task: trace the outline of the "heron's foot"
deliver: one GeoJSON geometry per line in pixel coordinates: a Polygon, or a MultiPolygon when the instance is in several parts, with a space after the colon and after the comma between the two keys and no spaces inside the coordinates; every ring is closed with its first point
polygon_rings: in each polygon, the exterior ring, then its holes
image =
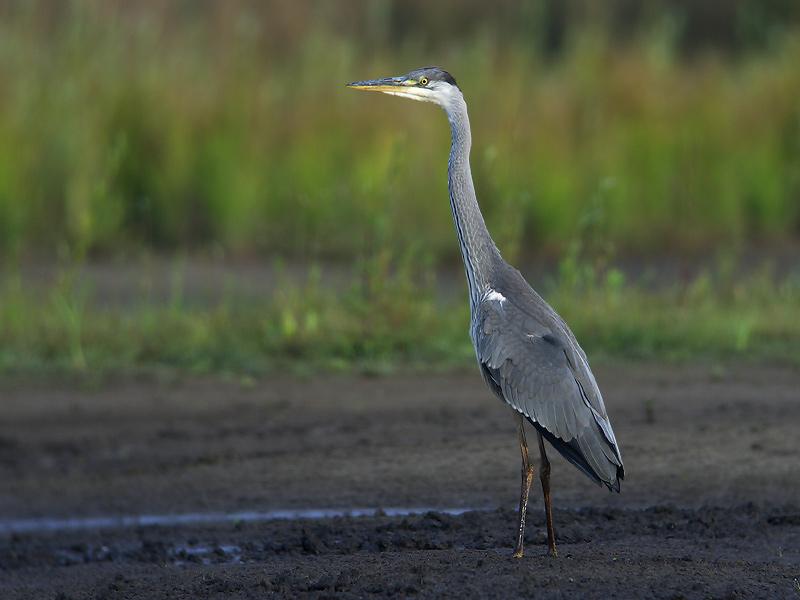
{"type": "Polygon", "coordinates": [[[558,552],[555,543],[552,543],[548,544],[548,552],[551,557],[556,558],[558,557],[558,552]]]}
{"type": "Polygon", "coordinates": [[[525,551],[521,548],[517,548],[514,552],[513,554],[513,558],[518,559],[519,559],[523,558],[524,552],[525,551]]]}

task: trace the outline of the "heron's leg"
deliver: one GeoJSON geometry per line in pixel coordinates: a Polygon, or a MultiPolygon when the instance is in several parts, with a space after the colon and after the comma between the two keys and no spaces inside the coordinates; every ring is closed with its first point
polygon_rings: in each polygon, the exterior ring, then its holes
{"type": "Polygon", "coordinates": [[[534,474],[534,469],[530,463],[526,438],[524,428],[524,419],[523,415],[519,414],[519,441],[522,461],[521,478],[521,488],[519,504],[519,520],[518,537],[514,555],[515,558],[521,558],[523,554],[524,535],[525,523],[529,494],[534,474]]]}
{"type": "Polygon", "coordinates": [[[537,431],[540,454],[541,459],[540,466],[540,477],[543,493],[546,515],[547,537],[548,548],[551,555],[557,557],[557,551],[555,541],[550,490],[550,464],[546,454],[542,434],[537,431]]]}

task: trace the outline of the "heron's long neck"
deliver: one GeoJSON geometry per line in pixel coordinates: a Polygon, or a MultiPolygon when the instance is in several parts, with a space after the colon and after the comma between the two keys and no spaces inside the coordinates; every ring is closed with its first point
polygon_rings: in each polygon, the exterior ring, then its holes
{"type": "Polygon", "coordinates": [[[475,306],[486,285],[490,283],[489,278],[492,268],[500,254],[489,233],[479,207],[471,174],[469,158],[471,143],[471,134],[466,104],[460,95],[445,109],[451,126],[452,140],[448,168],[449,193],[453,218],[468,281],[471,309],[475,306]]]}

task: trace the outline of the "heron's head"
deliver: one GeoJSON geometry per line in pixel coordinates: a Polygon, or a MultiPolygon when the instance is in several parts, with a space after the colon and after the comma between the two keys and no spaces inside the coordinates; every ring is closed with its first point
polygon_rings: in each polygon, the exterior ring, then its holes
{"type": "Polygon", "coordinates": [[[412,71],[406,75],[354,82],[347,84],[350,88],[366,91],[374,91],[437,104],[441,106],[446,110],[458,99],[463,98],[454,78],[447,72],[438,67],[426,67],[412,71]]]}

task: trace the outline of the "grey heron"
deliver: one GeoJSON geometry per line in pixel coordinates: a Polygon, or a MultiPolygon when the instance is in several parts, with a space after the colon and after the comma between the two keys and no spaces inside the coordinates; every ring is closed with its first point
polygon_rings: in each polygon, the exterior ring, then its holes
{"type": "Polygon", "coordinates": [[[548,550],[553,556],[557,556],[550,490],[550,465],[545,449],[545,439],[565,458],[596,483],[618,492],[624,475],[623,461],[601,394],[585,354],[567,324],[526,281],[519,271],[504,261],[487,228],[478,204],[470,168],[471,134],[466,101],[454,78],[439,67],[425,67],[401,76],[354,82],[347,85],[353,89],[379,92],[436,104],[444,109],[451,127],[451,146],[448,165],[448,185],[452,215],[466,274],[471,317],[470,333],[482,375],[490,390],[514,410],[518,420],[518,433],[522,462],[522,478],[519,505],[519,523],[514,557],[522,557],[525,522],[529,493],[535,471],[529,456],[525,432],[525,419],[533,426],[537,434],[540,457],[540,478],[545,506],[548,550]]]}

